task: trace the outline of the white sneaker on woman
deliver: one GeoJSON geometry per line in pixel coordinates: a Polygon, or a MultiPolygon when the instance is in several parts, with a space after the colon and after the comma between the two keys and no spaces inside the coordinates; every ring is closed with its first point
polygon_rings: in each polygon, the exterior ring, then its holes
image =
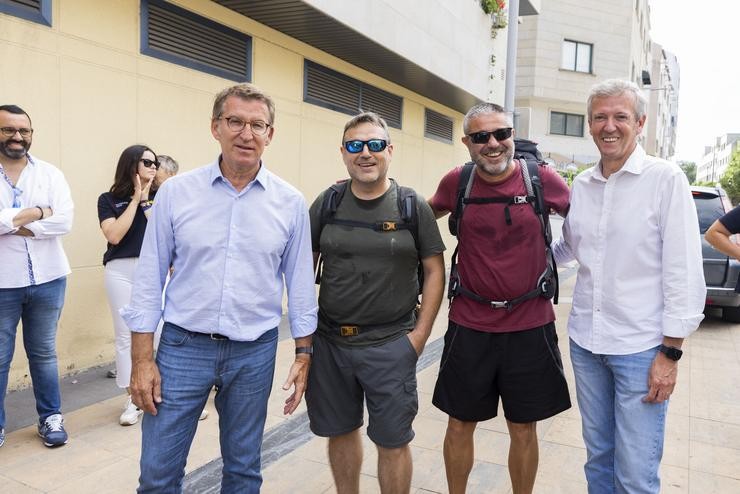
{"type": "Polygon", "coordinates": [[[129,396],[126,403],[124,410],[120,416],[119,421],[120,425],[127,426],[136,424],[143,413],[143,411],[136,406],[132,401],[131,397],[129,396]]]}

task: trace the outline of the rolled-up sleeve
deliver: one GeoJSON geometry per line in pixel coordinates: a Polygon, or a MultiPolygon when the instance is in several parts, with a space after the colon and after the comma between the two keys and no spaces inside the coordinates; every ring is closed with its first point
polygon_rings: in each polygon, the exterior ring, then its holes
{"type": "Polygon", "coordinates": [[[167,274],[173,257],[174,243],[174,234],[172,226],[168,188],[166,182],[157,193],[157,199],[148,222],[135,274],[130,303],[120,310],[120,314],[131,331],[146,333],[155,331],[162,316],[162,294],[167,274]]]}
{"type": "Polygon", "coordinates": [[[21,211],[21,208],[4,208],[0,210],[0,235],[3,235],[15,233],[18,229],[18,228],[14,226],[14,219],[17,214],[21,211]]]}
{"type": "Polygon", "coordinates": [[[662,258],[664,305],[662,320],[663,336],[685,338],[697,329],[703,318],[703,310],[706,298],[706,287],[703,272],[701,242],[696,209],[684,173],[674,173],[668,180],[661,203],[661,228],[663,244],[662,258]]]}
{"type": "Polygon", "coordinates": [[[73,224],[74,206],[71,194],[70,188],[61,172],[55,169],[52,175],[53,187],[50,188],[51,195],[49,204],[38,204],[39,207],[50,207],[53,213],[50,217],[28,223],[25,227],[35,235],[31,239],[40,240],[52,237],[64,235],[70,232],[73,224]]]}
{"type": "Polygon", "coordinates": [[[309,216],[305,202],[301,198],[295,205],[296,212],[293,231],[285,248],[281,264],[285,279],[288,298],[288,312],[292,337],[297,338],[310,335],[315,331],[317,324],[317,313],[318,309],[314,281],[311,235],[309,216]]]}

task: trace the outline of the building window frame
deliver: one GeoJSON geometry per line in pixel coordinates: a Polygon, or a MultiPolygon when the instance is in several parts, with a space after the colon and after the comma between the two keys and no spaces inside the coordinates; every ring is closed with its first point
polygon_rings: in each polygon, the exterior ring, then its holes
{"type": "Polygon", "coordinates": [[[252,40],[251,36],[223,25],[210,19],[170,3],[163,0],[141,0],[140,7],[141,16],[140,35],[140,49],[141,53],[164,61],[237,82],[250,82],[252,78],[252,63],[253,59],[252,40]],[[178,16],[197,23],[203,27],[217,31],[242,41],[244,45],[245,68],[243,73],[223,69],[195,59],[150,46],[149,39],[149,6],[154,6],[178,16]]]}
{"type": "Polygon", "coordinates": [[[559,111],[550,111],[549,127],[551,135],[556,135],[572,137],[584,137],[585,123],[585,116],[581,114],[570,113],[559,111]],[[563,118],[563,131],[556,131],[553,122],[553,117],[558,116],[563,118]],[[580,121],[576,125],[577,129],[572,130],[568,124],[569,120],[572,121],[573,116],[580,121]]]}
{"type": "Polygon", "coordinates": [[[564,39],[561,48],[561,64],[560,68],[563,70],[589,74],[593,74],[593,43],[588,43],[570,39],[564,39]],[[587,70],[582,66],[584,55],[579,58],[579,53],[582,48],[588,48],[587,63],[587,70]],[[566,52],[566,47],[572,46],[572,64],[566,62],[565,58],[566,52]]]}
{"type": "Polygon", "coordinates": [[[0,0],[0,13],[3,13],[30,21],[52,27],[52,0],[38,0],[38,9],[33,8],[16,1],[10,0],[0,0]]]}
{"type": "MultiPolygon", "coordinates": [[[[391,128],[402,129],[403,121],[403,97],[397,95],[368,84],[308,59],[304,59],[303,101],[312,104],[335,111],[353,116],[363,111],[373,111],[382,117],[391,128]],[[322,99],[312,95],[309,86],[310,79],[309,75],[310,71],[316,71],[345,84],[347,90],[352,90],[356,96],[352,102],[331,101],[327,99],[322,99]],[[385,114],[377,108],[372,108],[372,104],[368,107],[365,99],[370,93],[389,101],[394,100],[398,104],[393,108],[396,114],[392,115],[385,114]]],[[[350,97],[349,92],[345,96],[350,97]]]]}

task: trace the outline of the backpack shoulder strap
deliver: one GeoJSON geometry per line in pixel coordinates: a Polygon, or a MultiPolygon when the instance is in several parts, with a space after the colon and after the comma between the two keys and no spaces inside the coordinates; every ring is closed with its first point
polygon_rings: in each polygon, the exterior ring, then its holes
{"type": "Polygon", "coordinates": [[[397,194],[398,208],[401,222],[409,225],[409,230],[413,237],[415,245],[417,251],[420,251],[419,226],[417,204],[417,195],[414,189],[399,185],[397,187],[397,194]]]}
{"type": "Polygon", "coordinates": [[[521,170],[528,196],[534,197],[532,204],[536,213],[540,220],[542,230],[546,245],[549,247],[552,241],[552,236],[549,221],[549,213],[548,209],[545,205],[543,188],[539,170],[540,165],[537,160],[530,160],[520,159],[521,170]]]}
{"type": "Polygon", "coordinates": [[[457,238],[459,231],[459,226],[463,213],[465,205],[465,199],[469,197],[474,177],[473,173],[475,165],[472,161],[464,164],[461,172],[458,183],[455,207],[454,212],[451,212],[448,219],[448,225],[450,233],[457,238]]]}

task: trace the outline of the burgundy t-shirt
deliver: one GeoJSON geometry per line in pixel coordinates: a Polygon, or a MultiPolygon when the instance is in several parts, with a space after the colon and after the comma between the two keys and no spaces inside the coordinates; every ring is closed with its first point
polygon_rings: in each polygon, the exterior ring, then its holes
{"type": "MultiPolygon", "coordinates": [[[[506,225],[504,203],[466,204],[459,230],[458,270],[462,286],[490,300],[510,300],[531,291],[545,268],[544,238],[539,220],[530,203],[510,205],[511,225],[506,225]]],[[[496,309],[461,295],[453,300],[449,318],[457,324],[485,332],[508,332],[532,329],[554,321],[555,316],[551,301],[539,296],[517,305],[511,311],[496,309]]],[[[504,181],[496,184],[485,183],[475,172],[470,197],[499,197],[526,196],[526,190],[518,162],[514,162],[517,169],[504,181]]],[[[569,203],[569,190],[563,179],[551,169],[540,166],[539,170],[543,186],[545,205],[562,215],[566,214],[569,203]]],[[[434,209],[454,212],[459,178],[463,167],[459,165],[444,177],[430,202],[434,209]]]]}

